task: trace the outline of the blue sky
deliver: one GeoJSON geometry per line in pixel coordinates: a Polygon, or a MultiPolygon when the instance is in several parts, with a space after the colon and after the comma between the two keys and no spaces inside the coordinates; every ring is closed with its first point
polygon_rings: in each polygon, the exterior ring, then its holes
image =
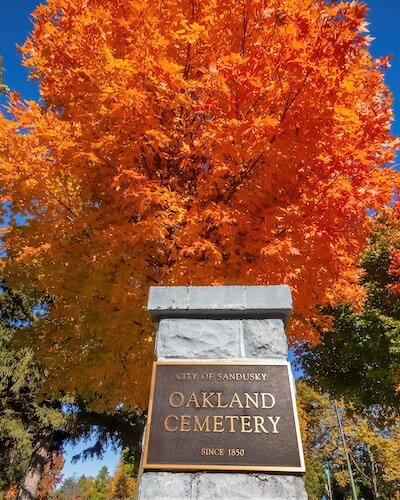
{"type": "Polygon", "coordinates": [[[91,444],[93,443],[83,441],[76,446],[67,445],[64,450],[64,456],[65,464],[63,468],[63,479],[73,476],[79,477],[83,475],[88,476],[96,476],[102,466],[107,466],[111,475],[114,472],[119,460],[119,454],[115,452],[109,447],[101,460],[97,459],[89,459],[85,461],[79,461],[75,463],[72,463],[72,457],[80,452],[91,444]]]}
{"type": "MultiPolygon", "coordinates": [[[[6,70],[4,76],[5,82],[10,88],[19,92],[26,99],[34,99],[38,97],[37,87],[35,83],[28,81],[28,71],[21,66],[21,59],[16,48],[16,44],[22,44],[32,28],[32,23],[29,16],[40,0],[3,0],[1,8],[0,25],[0,53],[4,58],[3,64],[6,70]]],[[[398,33],[400,22],[400,0],[368,0],[368,4],[370,8],[369,19],[371,36],[375,37],[371,50],[375,57],[385,56],[389,54],[393,55],[392,67],[387,72],[386,81],[394,94],[394,105],[396,121],[393,126],[393,131],[396,135],[400,135],[400,43],[398,33]]],[[[107,465],[112,473],[118,460],[118,456],[109,449],[103,460],[89,460],[85,462],[71,463],[71,457],[86,447],[85,443],[81,443],[78,447],[74,448],[68,445],[65,455],[66,462],[63,472],[64,478],[74,475],[96,475],[101,466],[107,465]]],[[[5,103],[5,98],[0,96],[0,105],[5,103]]]]}

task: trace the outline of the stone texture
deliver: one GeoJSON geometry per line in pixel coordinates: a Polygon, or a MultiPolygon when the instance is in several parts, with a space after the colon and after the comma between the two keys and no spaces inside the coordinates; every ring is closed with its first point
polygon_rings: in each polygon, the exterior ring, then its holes
{"type": "Polygon", "coordinates": [[[307,500],[305,492],[302,478],[294,476],[277,476],[265,474],[255,474],[237,473],[233,474],[225,473],[203,473],[196,474],[192,481],[192,499],[237,499],[242,498],[257,499],[280,500],[307,500]]]}
{"type": "Polygon", "coordinates": [[[293,310],[292,296],[291,295],[290,287],[286,285],[277,285],[273,286],[246,286],[245,291],[246,295],[245,300],[245,305],[246,309],[254,309],[272,311],[270,312],[279,311],[285,311],[289,317],[293,310]]]}
{"type": "Polygon", "coordinates": [[[162,318],[173,317],[177,318],[181,317],[216,318],[224,319],[233,318],[253,318],[257,319],[268,318],[281,318],[286,322],[292,311],[292,301],[289,287],[284,285],[276,286],[232,286],[210,287],[205,286],[199,287],[151,287],[148,304],[148,310],[152,317],[153,321],[157,322],[162,318]]]}
{"type": "Polygon", "coordinates": [[[147,472],[140,477],[139,488],[137,498],[141,500],[172,499],[186,499],[193,498],[191,495],[193,478],[193,474],[189,473],[147,472]]]}
{"type": "Polygon", "coordinates": [[[238,358],[241,354],[241,345],[240,338],[242,331],[241,320],[177,319],[161,319],[156,342],[156,355],[158,359],[167,359],[171,358],[184,359],[197,359],[201,358],[208,359],[221,359],[238,358]]]}
{"type": "Polygon", "coordinates": [[[245,498],[251,499],[278,500],[306,500],[307,496],[305,492],[302,478],[295,476],[286,476],[252,473],[210,473],[152,472],[147,472],[141,477],[139,489],[138,498],[142,500],[183,499],[199,500],[224,499],[229,500],[245,498]]]}
{"type": "Polygon", "coordinates": [[[149,292],[148,307],[149,312],[175,310],[183,309],[184,310],[189,309],[189,296],[188,287],[178,286],[158,286],[154,287],[151,287],[149,292]]]}
{"type": "Polygon", "coordinates": [[[188,287],[189,293],[189,309],[192,310],[236,310],[243,311],[245,308],[245,287],[239,286],[225,286],[221,287],[207,286],[199,286],[197,287],[188,287]]]}
{"type": "MultiPolygon", "coordinates": [[[[156,355],[158,359],[189,359],[195,361],[201,359],[236,359],[240,358],[255,359],[287,359],[287,346],[284,325],[292,311],[292,301],[289,286],[249,287],[234,287],[151,287],[149,299],[149,311],[154,321],[159,322],[156,344],[156,355]]],[[[303,478],[299,476],[261,473],[189,472],[143,472],[139,483],[138,500],[185,499],[197,500],[220,499],[232,500],[241,498],[275,500],[307,500],[303,478]]]]}
{"type": "Polygon", "coordinates": [[[287,358],[287,342],[282,319],[267,319],[263,320],[243,320],[243,331],[245,355],[248,358],[287,358]]]}

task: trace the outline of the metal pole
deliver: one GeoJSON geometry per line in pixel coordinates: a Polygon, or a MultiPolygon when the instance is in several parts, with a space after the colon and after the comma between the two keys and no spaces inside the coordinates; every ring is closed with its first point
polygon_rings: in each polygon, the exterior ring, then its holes
{"type": "Polygon", "coordinates": [[[328,466],[325,466],[324,469],[325,474],[327,478],[327,488],[328,492],[329,500],[333,500],[332,490],[331,483],[331,475],[330,470],[328,466]]]}
{"type": "Polygon", "coordinates": [[[340,417],[339,414],[336,402],[334,399],[334,405],[340,432],[344,451],[347,463],[348,471],[351,485],[353,500],[358,500],[358,499],[355,487],[350,461],[348,453],[344,435],[340,417]]]}

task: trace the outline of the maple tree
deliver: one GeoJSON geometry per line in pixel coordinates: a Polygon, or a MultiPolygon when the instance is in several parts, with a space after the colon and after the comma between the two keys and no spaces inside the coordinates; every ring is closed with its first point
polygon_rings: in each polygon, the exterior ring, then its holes
{"type": "Polygon", "coordinates": [[[31,282],[54,297],[51,314],[29,337],[49,370],[48,387],[97,396],[97,406],[113,408],[120,403],[145,407],[152,354],[151,326],[144,309],[150,284],[289,284],[293,290],[296,314],[289,331],[292,338],[317,338],[309,320],[320,317],[316,305],[342,302],[361,303],[365,294],[359,283],[358,259],[365,247],[372,209],[378,212],[390,202],[399,174],[389,166],[398,143],[390,134],[391,96],[383,80],[389,58],[375,59],[370,56],[365,6],[357,2],[326,2],[322,0],[162,0],[49,0],[34,11],[34,30],[21,50],[33,77],[39,79],[40,101],[26,101],[10,92],[10,118],[0,117],[0,171],[3,182],[1,195],[9,229],[4,239],[4,271],[11,283],[31,282]]]}

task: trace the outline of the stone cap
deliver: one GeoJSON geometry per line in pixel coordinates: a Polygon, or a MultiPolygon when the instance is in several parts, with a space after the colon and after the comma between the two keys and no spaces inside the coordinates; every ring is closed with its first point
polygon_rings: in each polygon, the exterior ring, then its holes
{"type": "Polygon", "coordinates": [[[293,311],[291,291],[288,285],[276,285],[272,286],[156,286],[150,287],[148,309],[153,321],[157,323],[161,318],[201,318],[224,319],[236,318],[265,319],[281,319],[286,323],[293,311]]]}

